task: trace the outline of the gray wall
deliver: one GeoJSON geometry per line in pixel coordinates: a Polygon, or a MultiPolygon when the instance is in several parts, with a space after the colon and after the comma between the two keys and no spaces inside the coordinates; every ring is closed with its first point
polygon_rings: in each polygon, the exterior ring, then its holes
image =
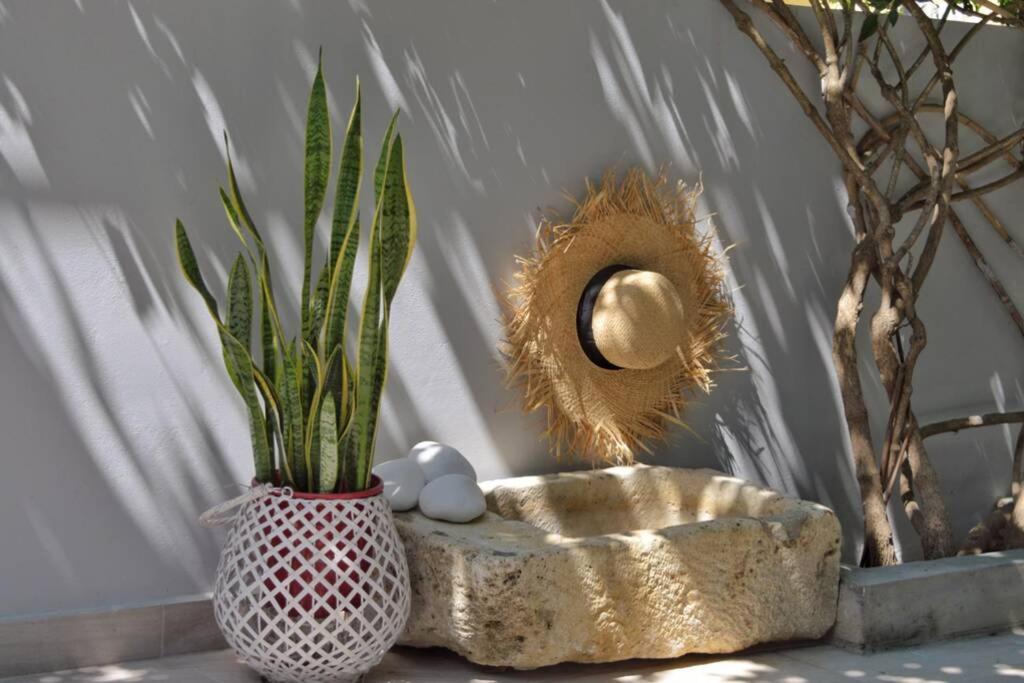
{"type": "MultiPolygon", "coordinates": [[[[831,320],[851,243],[833,156],[717,2],[602,3],[586,1],[276,2],[50,2],[6,0],[0,6],[0,580],[0,616],[106,606],[208,591],[222,537],[197,527],[195,517],[207,506],[237,493],[252,468],[242,410],[223,373],[207,313],[176,271],[171,228],[176,215],[190,226],[212,285],[220,292],[237,246],[218,205],[216,186],[223,181],[222,127],[230,130],[249,204],[282,261],[282,290],[296,299],[300,248],[302,121],[316,50],[322,44],[336,124],[348,113],[356,74],[363,76],[367,139],[378,140],[390,108],[400,104],[421,225],[420,243],[394,309],[392,359],[378,458],[390,459],[425,437],[460,447],[485,478],[556,470],[540,436],[541,419],[518,413],[515,395],[503,388],[498,356],[500,291],[514,271],[513,255],[529,248],[537,207],[565,207],[560,190],[575,192],[609,165],[672,163],[679,177],[706,183],[703,209],[715,213],[722,244],[735,244],[730,268],[738,315],[729,344],[747,370],[722,374],[716,393],[697,401],[688,416],[699,437],[674,433],[657,460],[682,466],[716,466],[835,507],[846,525],[847,557],[855,555],[859,507],[829,355],[831,320]]],[[[920,304],[931,338],[919,369],[915,405],[924,420],[971,410],[1022,406],[1023,342],[950,233],[920,304]]],[[[960,534],[1006,485],[1012,434],[996,428],[934,441],[932,453],[951,498],[960,534]]],[[[1024,40],[994,28],[960,62],[964,107],[995,129],[1008,131],[1024,119],[1024,83],[1007,65],[1024,61],[1024,40]]],[[[981,244],[1020,305],[1024,305],[1024,275],[1014,259],[966,212],[981,244]]],[[[993,196],[992,203],[1022,241],[1020,188],[993,196]]],[[[809,85],[814,80],[795,53],[785,54],[809,85]]],[[[880,392],[868,365],[863,373],[876,403],[880,392]]]]}

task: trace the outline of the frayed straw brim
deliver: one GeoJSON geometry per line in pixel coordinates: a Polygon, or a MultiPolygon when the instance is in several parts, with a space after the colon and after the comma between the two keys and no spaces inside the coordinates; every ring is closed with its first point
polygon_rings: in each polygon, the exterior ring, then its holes
{"type": "Polygon", "coordinates": [[[506,328],[509,383],[522,387],[525,410],[547,409],[547,433],[559,458],[565,452],[589,459],[619,464],[632,462],[637,449],[648,450],[643,442],[664,437],[666,423],[680,424],[688,391],[710,391],[723,335],[723,325],[730,311],[723,289],[723,270],[709,234],[699,235],[695,228],[694,207],[700,189],[690,189],[680,183],[670,188],[664,173],[652,179],[639,169],[631,169],[619,184],[613,171],[606,173],[597,187],[588,181],[586,194],[567,223],[544,219],[539,227],[533,256],[519,259],[521,268],[510,294],[506,328]],[[585,356],[576,331],[577,304],[587,283],[601,268],[618,263],[662,274],[675,285],[686,313],[684,328],[679,330],[677,356],[649,370],[601,369],[585,356]]]}

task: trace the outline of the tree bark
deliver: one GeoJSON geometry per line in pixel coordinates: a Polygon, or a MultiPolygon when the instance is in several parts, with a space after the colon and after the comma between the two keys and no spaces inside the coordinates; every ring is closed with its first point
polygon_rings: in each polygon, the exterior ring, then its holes
{"type": "Polygon", "coordinates": [[[865,545],[862,563],[866,566],[892,565],[898,562],[892,537],[892,531],[883,497],[882,485],[873,447],[869,421],[859,376],[856,342],[856,330],[862,309],[864,292],[875,262],[874,248],[869,238],[864,238],[854,249],[849,273],[838,303],[833,336],[833,357],[850,438],[853,461],[862,500],[865,530],[865,545]]]}
{"type": "Polygon", "coordinates": [[[1016,441],[1012,469],[1012,487],[1015,498],[1014,507],[1006,528],[1005,537],[1005,545],[1007,549],[1024,547],[1024,494],[1021,493],[1022,485],[1021,479],[1024,474],[1024,438],[1024,425],[1020,430],[1016,441]]]}
{"type": "Polygon", "coordinates": [[[948,508],[942,493],[939,478],[927,455],[915,417],[911,413],[909,427],[912,431],[907,456],[907,462],[912,473],[913,489],[921,511],[920,524],[916,529],[920,537],[924,559],[935,559],[952,556],[956,551],[948,508]]]}
{"type": "MultiPolygon", "coordinates": [[[[919,536],[925,559],[936,559],[953,555],[956,551],[948,509],[942,494],[938,476],[928,458],[916,419],[911,411],[906,422],[906,429],[910,429],[910,437],[906,455],[913,492],[913,508],[907,507],[906,491],[903,492],[905,511],[919,536]]],[[[902,319],[902,314],[884,295],[882,302],[871,321],[872,347],[881,380],[895,408],[897,397],[897,378],[899,371],[900,361],[891,339],[902,319]]],[[[900,444],[900,434],[895,434],[893,439],[900,444]]],[[[893,463],[894,468],[900,464],[893,463]]]]}
{"type": "MultiPolygon", "coordinates": [[[[987,426],[1024,422],[1024,411],[979,414],[939,421],[922,426],[920,430],[922,437],[927,438],[939,434],[950,432],[956,433],[962,430],[987,426]]],[[[1014,483],[1018,483],[1018,474],[1015,468],[1014,477],[1014,483]]]]}

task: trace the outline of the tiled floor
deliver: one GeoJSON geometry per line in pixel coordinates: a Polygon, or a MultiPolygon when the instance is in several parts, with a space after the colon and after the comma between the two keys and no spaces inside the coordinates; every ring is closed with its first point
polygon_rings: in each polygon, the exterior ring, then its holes
{"type": "MultiPolygon", "coordinates": [[[[445,651],[421,651],[399,648],[388,654],[380,666],[364,679],[365,683],[484,683],[514,681],[569,681],[573,683],[596,683],[601,681],[715,683],[737,682],[790,683],[823,683],[875,681],[890,683],[1008,683],[1024,680],[1024,630],[997,635],[942,643],[865,656],[849,653],[826,645],[721,657],[690,656],[670,661],[634,661],[611,665],[566,665],[529,672],[508,672],[478,668],[445,651]]],[[[3,679],[0,683],[113,683],[117,682],[206,683],[257,683],[258,677],[237,663],[229,652],[216,652],[62,672],[3,679]]]]}

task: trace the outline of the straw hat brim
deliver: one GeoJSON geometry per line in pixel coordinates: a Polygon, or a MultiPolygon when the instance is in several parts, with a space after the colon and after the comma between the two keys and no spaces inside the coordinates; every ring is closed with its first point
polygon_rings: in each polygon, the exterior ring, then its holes
{"type": "Polygon", "coordinates": [[[523,388],[525,410],[547,410],[549,435],[559,456],[564,450],[586,458],[628,464],[649,439],[663,437],[667,421],[680,423],[689,389],[710,391],[728,306],[722,290],[723,272],[710,235],[697,233],[693,210],[698,193],[679,184],[669,189],[664,173],[653,179],[638,169],[631,169],[620,184],[613,173],[607,173],[598,186],[587,184],[587,193],[569,222],[544,221],[539,228],[534,255],[522,260],[517,285],[510,294],[510,312],[506,324],[509,380],[523,388]],[[577,306],[585,287],[596,272],[615,263],[659,273],[674,284],[686,313],[677,341],[676,354],[657,367],[644,370],[600,368],[588,358],[580,344],[576,324],[577,306]]]}

